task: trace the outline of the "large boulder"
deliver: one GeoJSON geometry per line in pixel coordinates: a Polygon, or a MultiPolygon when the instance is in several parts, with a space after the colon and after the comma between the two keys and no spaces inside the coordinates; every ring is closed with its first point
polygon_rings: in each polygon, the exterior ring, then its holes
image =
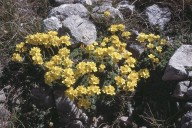
{"type": "Polygon", "coordinates": [[[113,7],[112,8],[112,4],[108,2],[105,2],[104,4],[100,6],[95,6],[97,7],[93,8],[92,13],[92,15],[91,15],[95,22],[100,22],[98,23],[103,22],[110,22],[112,23],[118,21],[118,19],[121,20],[123,20],[123,16],[121,12],[117,9],[113,7]],[[107,11],[111,12],[110,13],[110,15],[107,19],[104,15],[104,12],[107,11]]]}
{"type": "Polygon", "coordinates": [[[57,18],[52,16],[49,18],[47,18],[43,20],[43,28],[45,32],[52,30],[56,31],[60,31],[58,30],[62,28],[62,24],[60,20],[57,18]]]}
{"type": "Polygon", "coordinates": [[[186,71],[186,69],[192,67],[192,45],[183,45],[178,49],[176,51],[169,61],[168,65],[167,66],[164,74],[162,78],[164,81],[173,80],[182,81],[188,79],[188,71],[186,71]]]}
{"type": "Polygon", "coordinates": [[[88,20],[84,19],[83,19],[79,16],[77,16],[73,15],[69,17],[63,21],[63,31],[67,32],[71,35],[69,36],[72,37],[73,41],[71,42],[77,43],[81,42],[87,45],[92,43],[96,40],[97,36],[97,33],[95,25],[88,20]]]}
{"type": "Polygon", "coordinates": [[[146,16],[147,14],[148,20],[149,21],[151,25],[160,25],[158,26],[162,29],[164,29],[165,25],[171,20],[171,13],[169,8],[160,8],[158,5],[154,4],[154,5],[147,7],[145,12],[146,16]]]}
{"type": "MultiPolygon", "coordinates": [[[[60,118],[58,119],[60,119],[60,123],[62,123],[62,125],[66,125],[67,124],[72,123],[73,119],[79,119],[84,122],[87,122],[88,120],[88,118],[85,113],[83,113],[81,109],[77,108],[77,107],[74,103],[74,102],[69,99],[69,98],[64,95],[64,93],[65,89],[61,88],[59,88],[54,90],[54,95],[56,107],[57,110],[60,118]]],[[[78,122],[73,122],[74,126],[76,125],[74,124],[78,125],[79,124],[76,124],[78,122]]],[[[78,123],[80,123],[79,125],[81,125],[81,122],[78,123]]]]}
{"type": "Polygon", "coordinates": [[[58,18],[62,21],[66,18],[72,15],[78,15],[82,18],[89,18],[89,14],[88,16],[89,13],[87,9],[81,4],[64,4],[62,5],[61,5],[52,9],[49,14],[50,18],[52,16],[54,16],[58,18]]]}

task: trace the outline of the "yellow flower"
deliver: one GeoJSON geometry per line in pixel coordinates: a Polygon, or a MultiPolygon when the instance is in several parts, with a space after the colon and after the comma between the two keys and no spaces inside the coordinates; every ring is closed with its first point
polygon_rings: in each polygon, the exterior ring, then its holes
{"type": "Polygon", "coordinates": [[[70,46],[71,45],[70,38],[69,36],[61,36],[60,39],[61,44],[65,44],[66,46],[70,46]]]}
{"type": "Polygon", "coordinates": [[[52,78],[52,73],[50,72],[46,72],[44,76],[45,81],[44,79],[45,83],[45,84],[50,85],[51,85],[51,83],[55,80],[53,76],[52,78]]]}
{"type": "Polygon", "coordinates": [[[58,66],[55,66],[50,69],[50,71],[53,78],[54,76],[55,81],[57,79],[59,79],[61,78],[61,74],[63,69],[62,68],[58,66]]]}
{"type": "Polygon", "coordinates": [[[125,80],[121,77],[120,76],[116,76],[115,78],[116,84],[117,86],[121,86],[125,84],[125,80]]]}
{"type": "Polygon", "coordinates": [[[32,56],[33,64],[37,65],[36,64],[42,65],[43,64],[43,60],[41,56],[42,55],[34,55],[36,56],[32,56]]]}
{"type": "Polygon", "coordinates": [[[127,76],[128,81],[138,81],[139,79],[139,73],[134,71],[132,71],[128,76],[128,78],[127,76]]]}
{"type": "Polygon", "coordinates": [[[162,47],[161,46],[157,46],[156,49],[160,54],[162,51],[162,47]]]}
{"type": "Polygon", "coordinates": [[[69,68],[67,68],[63,70],[62,75],[63,78],[74,76],[74,74],[73,69],[69,68]]]}
{"type": "Polygon", "coordinates": [[[73,63],[73,61],[67,57],[68,58],[66,58],[63,60],[62,65],[67,68],[72,67],[73,63]]]}
{"type": "Polygon", "coordinates": [[[114,52],[110,55],[114,63],[118,62],[122,59],[122,55],[121,54],[117,52],[114,52]]]}
{"type": "Polygon", "coordinates": [[[139,72],[140,77],[145,78],[146,79],[150,77],[149,70],[147,69],[140,69],[139,72]]]}
{"type": "Polygon", "coordinates": [[[110,15],[110,12],[109,11],[105,11],[104,14],[104,15],[107,19],[110,15]]]}
{"type": "Polygon", "coordinates": [[[65,47],[60,49],[59,48],[58,54],[60,57],[64,57],[64,58],[68,57],[68,56],[70,52],[70,50],[65,47]]]}
{"type": "Polygon", "coordinates": [[[136,63],[136,59],[132,57],[128,57],[125,61],[125,65],[126,63],[129,67],[134,68],[136,63]]]}
{"type": "Polygon", "coordinates": [[[99,72],[103,72],[106,67],[104,64],[100,64],[99,68],[99,72]]]}
{"type": "Polygon", "coordinates": [[[106,43],[105,42],[101,42],[101,46],[104,47],[106,46],[106,43]]]}
{"type": "Polygon", "coordinates": [[[62,63],[62,59],[59,55],[55,55],[54,57],[53,55],[50,61],[54,62],[55,65],[60,65],[62,63]]]}
{"type": "Polygon", "coordinates": [[[29,53],[31,56],[39,55],[41,51],[41,49],[37,47],[33,47],[33,49],[32,47],[29,53]]]}
{"type": "Polygon", "coordinates": [[[79,85],[76,89],[79,97],[80,96],[87,94],[87,88],[82,85],[79,85]]]}
{"type": "Polygon", "coordinates": [[[131,34],[129,31],[124,31],[121,35],[121,36],[127,38],[125,39],[129,39],[131,34]]]}
{"type": "Polygon", "coordinates": [[[106,51],[106,49],[104,48],[98,48],[94,50],[94,54],[98,57],[103,57],[105,55],[106,51]]]}
{"type": "Polygon", "coordinates": [[[92,45],[87,45],[86,48],[87,53],[88,52],[93,51],[95,47],[93,46],[95,45],[90,44],[92,45]]]}
{"type": "Polygon", "coordinates": [[[116,93],[115,92],[115,88],[113,86],[109,85],[108,86],[104,86],[104,89],[103,87],[102,92],[108,95],[115,95],[116,93]]]}
{"type": "Polygon", "coordinates": [[[90,72],[96,72],[97,70],[96,63],[94,62],[87,62],[86,65],[87,71],[90,72]]]}
{"type": "Polygon", "coordinates": [[[97,77],[93,75],[91,75],[89,79],[89,84],[94,85],[95,85],[99,84],[99,80],[98,77],[97,77]]]}
{"type": "Polygon", "coordinates": [[[105,37],[103,40],[103,42],[108,43],[109,42],[109,38],[105,37]]]}
{"type": "Polygon", "coordinates": [[[125,75],[131,72],[133,70],[127,65],[123,65],[125,66],[120,66],[120,70],[122,75],[125,75]]]}
{"type": "Polygon", "coordinates": [[[12,61],[22,62],[21,61],[23,60],[20,54],[16,53],[15,52],[12,56],[12,61]]]}
{"type": "Polygon", "coordinates": [[[161,39],[160,42],[161,45],[166,45],[167,43],[166,39],[161,39]]]}
{"type": "Polygon", "coordinates": [[[48,34],[52,36],[56,36],[58,33],[59,32],[53,31],[49,31],[48,34]]]}
{"type": "Polygon", "coordinates": [[[55,67],[55,63],[53,61],[49,61],[44,63],[44,67],[46,67],[47,69],[51,69],[54,65],[55,67]]]}
{"type": "Polygon", "coordinates": [[[133,54],[132,53],[128,51],[123,54],[123,58],[127,58],[125,59],[131,58],[129,57],[133,54]]]}
{"type": "Polygon", "coordinates": [[[118,24],[117,26],[118,30],[123,31],[125,30],[125,25],[121,24],[118,24]]]}
{"type": "Polygon", "coordinates": [[[148,55],[148,57],[152,60],[154,60],[155,56],[152,54],[148,55]]]}
{"type": "Polygon", "coordinates": [[[110,32],[111,30],[111,33],[114,33],[118,31],[117,26],[118,25],[111,25],[109,29],[110,32]]]}
{"type": "Polygon", "coordinates": [[[100,86],[92,85],[88,87],[87,88],[87,94],[90,96],[92,96],[96,94],[97,95],[101,94],[101,91],[99,87],[100,86]]]}
{"type": "Polygon", "coordinates": [[[24,42],[20,42],[22,43],[16,44],[16,51],[18,52],[22,52],[26,51],[26,47],[25,49],[24,44],[25,46],[24,42]]]}
{"type": "Polygon", "coordinates": [[[69,99],[73,101],[77,96],[77,90],[76,90],[72,87],[71,87],[65,91],[65,94],[68,98],[69,96],[69,99]]]}
{"type": "Polygon", "coordinates": [[[115,48],[113,46],[109,46],[111,47],[108,47],[106,51],[109,56],[110,56],[115,52],[115,48]]]}
{"type": "Polygon", "coordinates": [[[79,108],[83,108],[86,109],[90,108],[91,102],[87,99],[83,98],[79,98],[78,103],[77,103],[79,108]]]}
{"type": "Polygon", "coordinates": [[[150,43],[155,40],[156,36],[153,34],[149,34],[147,39],[149,43],[150,41],[150,43]]]}
{"type": "Polygon", "coordinates": [[[154,45],[151,43],[150,42],[147,46],[147,48],[152,49],[154,48],[154,45]]]}
{"type": "Polygon", "coordinates": [[[146,39],[148,39],[148,35],[145,34],[145,33],[141,33],[138,35],[136,40],[137,40],[142,43],[145,42],[146,39]]]}
{"type": "Polygon", "coordinates": [[[61,82],[68,87],[69,87],[75,83],[76,82],[76,78],[75,80],[74,76],[68,76],[70,77],[65,77],[63,81],[61,82]]]}
{"type": "Polygon", "coordinates": [[[155,63],[159,63],[159,58],[155,58],[154,61],[155,63]]]}

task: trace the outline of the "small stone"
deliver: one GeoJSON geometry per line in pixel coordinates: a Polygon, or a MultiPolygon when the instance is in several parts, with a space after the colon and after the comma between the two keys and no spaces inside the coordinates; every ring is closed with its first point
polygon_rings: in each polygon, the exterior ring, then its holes
{"type": "Polygon", "coordinates": [[[123,122],[127,122],[128,118],[127,116],[123,116],[118,119],[123,122]]]}

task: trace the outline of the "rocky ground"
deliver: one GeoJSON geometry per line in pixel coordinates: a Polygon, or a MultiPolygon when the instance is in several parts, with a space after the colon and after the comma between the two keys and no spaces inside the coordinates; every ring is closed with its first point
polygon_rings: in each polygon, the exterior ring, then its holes
{"type": "MultiPolygon", "coordinates": [[[[0,13],[0,50],[1,54],[0,59],[0,127],[43,128],[53,127],[56,128],[76,128],[87,127],[96,128],[100,127],[105,128],[115,127],[145,128],[192,128],[192,89],[191,85],[192,73],[192,54],[191,35],[192,31],[191,27],[192,23],[192,3],[190,0],[186,1],[176,0],[178,1],[171,1],[160,0],[156,1],[150,0],[93,0],[45,0],[41,1],[27,0],[3,0],[0,4],[0,8],[6,11],[0,13]],[[53,89],[44,84],[43,80],[39,77],[43,72],[38,70],[34,70],[33,66],[15,63],[10,61],[11,55],[14,49],[15,44],[23,40],[29,34],[40,32],[46,32],[52,30],[56,31],[61,35],[70,35],[74,44],[81,42],[87,45],[90,44],[105,34],[104,29],[110,25],[117,23],[123,23],[133,34],[133,38],[142,32],[159,34],[167,39],[169,43],[169,47],[163,55],[163,59],[156,70],[151,71],[151,77],[145,82],[140,83],[132,97],[127,98],[125,95],[115,97],[115,103],[110,106],[103,104],[98,104],[99,109],[95,115],[89,114],[79,108],[63,94],[65,88],[57,87],[53,89]],[[102,14],[106,11],[110,11],[110,19],[108,19],[102,14]],[[126,106],[120,109],[122,105],[126,106]]],[[[127,49],[133,52],[135,57],[138,58],[143,54],[144,48],[133,40],[127,49]]]]}

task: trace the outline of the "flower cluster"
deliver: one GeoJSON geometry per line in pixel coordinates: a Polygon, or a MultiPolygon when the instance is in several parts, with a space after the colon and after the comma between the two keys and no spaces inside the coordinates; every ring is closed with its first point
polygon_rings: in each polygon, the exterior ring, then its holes
{"type": "MultiPolygon", "coordinates": [[[[118,24],[114,25],[111,25],[109,29],[107,29],[111,32],[110,36],[104,38],[97,42],[93,42],[92,44],[88,45],[82,45],[74,47],[71,47],[70,37],[64,36],[58,37],[57,32],[53,31],[46,33],[37,33],[26,37],[26,41],[20,43],[16,45],[16,53],[14,53],[11,60],[21,62],[26,60],[22,58],[30,58],[25,61],[29,61],[45,70],[44,79],[45,84],[52,86],[57,83],[66,87],[67,88],[64,94],[72,100],[77,101],[78,106],[86,109],[90,108],[94,97],[96,97],[99,95],[104,95],[113,96],[118,93],[123,92],[134,91],[137,85],[139,80],[149,78],[150,76],[149,70],[146,68],[138,70],[139,69],[135,67],[138,61],[134,57],[131,52],[126,49],[128,43],[127,42],[131,35],[131,33],[124,28],[126,27],[122,24],[118,24]],[[77,53],[81,57],[75,57],[77,53]]],[[[161,54],[164,45],[166,45],[166,40],[162,39],[157,35],[140,33],[137,38],[138,41],[150,51],[149,57],[152,62],[158,63],[159,59],[153,53],[154,50],[161,54]],[[154,41],[159,42],[158,45],[153,43],[154,41]]],[[[106,17],[110,15],[110,13],[106,12],[104,14],[106,17]]]]}
{"type": "Polygon", "coordinates": [[[154,64],[158,64],[160,61],[160,56],[162,52],[164,47],[167,45],[167,41],[165,39],[161,39],[159,35],[151,34],[140,33],[139,35],[138,35],[136,40],[141,43],[147,52],[148,53],[148,57],[152,63],[154,66],[154,64]]]}

